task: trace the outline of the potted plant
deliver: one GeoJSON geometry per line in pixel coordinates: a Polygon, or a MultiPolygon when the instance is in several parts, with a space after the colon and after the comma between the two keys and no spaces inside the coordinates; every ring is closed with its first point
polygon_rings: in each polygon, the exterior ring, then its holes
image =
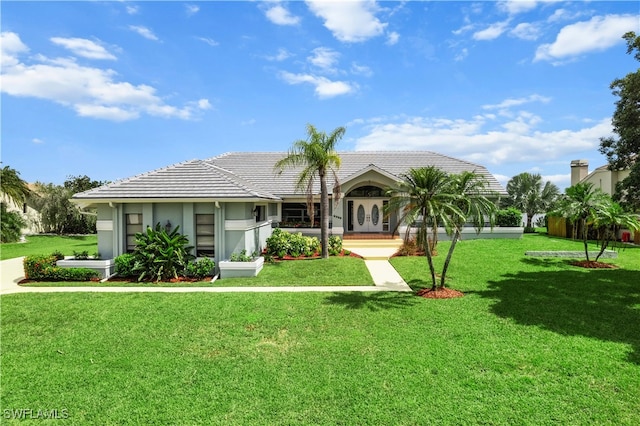
{"type": "Polygon", "coordinates": [[[219,261],[220,274],[220,278],[247,277],[257,276],[264,266],[264,257],[260,256],[255,252],[248,256],[246,249],[232,254],[228,260],[219,261]]]}

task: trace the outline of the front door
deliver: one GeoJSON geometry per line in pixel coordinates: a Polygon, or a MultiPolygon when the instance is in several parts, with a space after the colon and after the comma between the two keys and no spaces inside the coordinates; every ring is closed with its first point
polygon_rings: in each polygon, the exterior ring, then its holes
{"type": "Polygon", "coordinates": [[[366,199],[356,199],[354,202],[354,232],[382,232],[383,228],[383,223],[382,200],[366,199]]]}

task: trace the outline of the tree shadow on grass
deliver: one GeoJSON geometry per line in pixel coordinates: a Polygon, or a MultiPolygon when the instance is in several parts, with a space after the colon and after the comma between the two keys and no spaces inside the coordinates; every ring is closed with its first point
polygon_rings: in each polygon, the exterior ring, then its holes
{"type": "Polygon", "coordinates": [[[570,271],[572,270],[525,272],[504,275],[501,280],[489,281],[488,290],[474,292],[482,297],[496,300],[491,308],[492,312],[501,317],[513,319],[520,324],[538,326],[563,335],[578,335],[631,345],[632,349],[628,357],[629,362],[640,364],[640,271],[616,270],[606,270],[570,271]]]}
{"type": "Polygon", "coordinates": [[[342,305],[347,309],[368,309],[371,311],[377,311],[387,309],[392,309],[403,308],[414,305],[418,301],[413,293],[395,292],[390,292],[383,291],[379,292],[342,292],[334,293],[325,299],[325,303],[342,305]]]}

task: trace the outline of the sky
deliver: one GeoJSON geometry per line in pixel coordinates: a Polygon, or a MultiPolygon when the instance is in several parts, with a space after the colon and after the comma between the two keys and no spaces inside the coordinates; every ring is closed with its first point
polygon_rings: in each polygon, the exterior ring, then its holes
{"type": "Polygon", "coordinates": [[[622,35],[628,31],[640,32],[640,2],[634,1],[305,1],[25,2],[1,1],[1,164],[16,169],[24,181],[62,184],[68,177],[87,175],[93,180],[113,181],[193,159],[204,159],[234,151],[287,151],[295,140],[304,139],[308,122],[327,133],[339,126],[346,126],[345,137],[336,145],[339,151],[426,150],[481,164],[504,183],[521,172],[538,173],[563,189],[570,184],[570,161],[587,158],[591,170],[607,163],[598,150],[600,138],[612,135],[611,119],[617,98],[611,93],[610,82],[638,69],[638,62],[628,53],[622,35]]]}

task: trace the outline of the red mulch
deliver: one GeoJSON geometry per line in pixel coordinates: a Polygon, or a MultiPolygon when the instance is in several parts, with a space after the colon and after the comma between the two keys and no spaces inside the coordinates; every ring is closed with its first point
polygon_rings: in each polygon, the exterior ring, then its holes
{"type": "Polygon", "coordinates": [[[430,288],[426,288],[419,291],[416,294],[421,297],[435,299],[445,299],[462,297],[465,295],[461,292],[456,290],[451,289],[444,287],[446,288],[437,288],[435,291],[430,288]]]}
{"type": "Polygon", "coordinates": [[[581,260],[579,261],[573,261],[572,260],[571,265],[585,268],[594,269],[615,269],[618,267],[615,265],[601,262],[581,260]]]}

